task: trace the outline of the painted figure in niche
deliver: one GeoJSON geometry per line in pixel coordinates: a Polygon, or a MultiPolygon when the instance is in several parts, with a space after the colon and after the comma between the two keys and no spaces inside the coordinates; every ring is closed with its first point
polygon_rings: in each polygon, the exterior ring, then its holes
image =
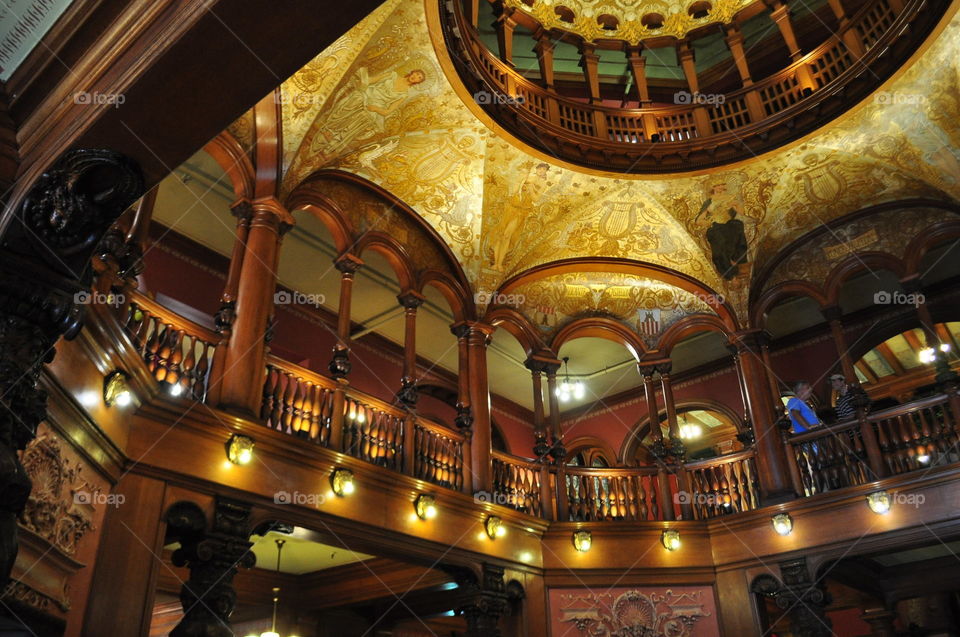
{"type": "Polygon", "coordinates": [[[372,141],[384,132],[386,119],[400,108],[415,89],[427,80],[426,72],[418,68],[405,73],[392,70],[370,77],[365,66],[361,68],[337,94],[312,145],[312,151],[318,154],[322,163],[330,160],[345,150],[352,142],[363,143],[372,141]]]}
{"type": "Polygon", "coordinates": [[[694,220],[696,227],[702,231],[711,248],[712,262],[723,279],[730,280],[741,274],[741,266],[748,262],[748,245],[743,221],[736,217],[742,212],[742,207],[736,197],[728,193],[725,183],[717,183],[710,187],[708,196],[694,220]]]}
{"type": "Polygon", "coordinates": [[[549,185],[548,179],[549,165],[545,163],[539,163],[529,169],[523,181],[515,193],[508,198],[504,205],[501,225],[498,235],[494,237],[492,245],[493,255],[493,268],[499,270],[503,269],[507,252],[519,237],[519,232],[526,217],[531,214],[549,185]]]}

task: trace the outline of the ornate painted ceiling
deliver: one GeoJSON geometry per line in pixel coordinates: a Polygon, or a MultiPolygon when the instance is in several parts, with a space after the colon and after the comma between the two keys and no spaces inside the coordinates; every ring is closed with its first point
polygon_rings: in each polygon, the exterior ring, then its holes
{"type": "Polygon", "coordinates": [[[283,189],[286,194],[315,170],[337,169],[357,174],[384,187],[409,205],[439,232],[461,263],[475,291],[495,291],[508,279],[532,267],[567,258],[604,256],[629,259],[675,270],[696,279],[727,298],[738,315],[745,318],[751,277],[792,241],[825,222],[870,205],[917,197],[955,201],[960,199],[960,21],[953,17],[938,37],[876,95],[817,132],[789,146],[745,162],[697,174],[649,177],[606,174],[575,168],[526,148],[497,129],[462,89],[442,47],[442,37],[433,30],[437,1],[390,0],[282,86],[285,172],[283,189]],[[740,245],[746,245],[746,259],[737,256],[740,245]]]}
{"type": "Polygon", "coordinates": [[[697,2],[690,0],[533,0],[532,4],[524,0],[505,0],[505,5],[529,14],[547,29],[561,29],[579,35],[589,42],[606,39],[617,39],[636,44],[642,40],[655,37],[672,36],[681,38],[694,29],[711,24],[731,22],[737,12],[752,4],[756,0],[714,0],[705,4],[710,9],[704,17],[694,18],[689,8],[697,2]],[[649,14],[656,14],[662,21],[658,28],[650,28],[642,19],[649,14]],[[616,18],[617,28],[609,30],[599,19],[602,15],[616,18]],[[562,19],[564,14],[569,17],[572,12],[572,21],[562,19]]]}

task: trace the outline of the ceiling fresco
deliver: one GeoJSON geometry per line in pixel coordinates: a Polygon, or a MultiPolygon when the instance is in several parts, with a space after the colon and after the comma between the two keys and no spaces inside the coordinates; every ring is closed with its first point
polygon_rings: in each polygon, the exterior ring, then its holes
{"type": "Polygon", "coordinates": [[[283,85],[284,146],[289,167],[284,176],[285,195],[313,171],[333,168],[357,174],[387,189],[409,205],[439,232],[461,263],[475,291],[496,291],[507,279],[530,268],[561,259],[594,256],[620,257],[667,267],[695,278],[724,298],[744,322],[751,277],[788,244],[826,221],[874,204],[916,197],[960,201],[960,80],[960,19],[954,18],[914,64],[871,99],[798,143],[745,162],[694,175],[629,177],[576,169],[526,148],[488,127],[479,106],[457,93],[458,82],[444,51],[438,59],[428,26],[427,10],[436,12],[435,0],[389,2],[283,85]]]}
{"type": "Polygon", "coordinates": [[[530,15],[547,29],[560,29],[580,35],[588,42],[606,39],[621,39],[635,44],[644,39],[656,37],[671,36],[681,38],[694,29],[710,24],[731,22],[737,12],[752,4],[755,0],[714,0],[708,3],[710,9],[704,17],[695,18],[688,9],[696,3],[692,0],[534,0],[532,4],[527,0],[505,0],[505,4],[530,15]],[[661,27],[649,28],[642,21],[647,14],[656,14],[662,18],[661,27]],[[614,17],[617,22],[617,29],[606,28],[598,19],[603,15],[614,17]],[[572,22],[563,19],[563,7],[572,13],[572,22]]]}
{"type": "Polygon", "coordinates": [[[549,343],[562,328],[577,319],[585,317],[606,317],[621,321],[641,337],[648,349],[652,349],[665,330],[683,317],[694,314],[716,314],[702,298],[679,288],[653,279],[620,273],[589,272],[551,275],[513,288],[506,296],[517,303],[517,308],[536,328],[543,341],[549,343]]]}

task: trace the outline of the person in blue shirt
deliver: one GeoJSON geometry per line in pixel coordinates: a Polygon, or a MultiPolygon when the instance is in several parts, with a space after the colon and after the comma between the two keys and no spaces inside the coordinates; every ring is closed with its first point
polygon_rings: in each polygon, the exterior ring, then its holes
{"type": "Polygon", "coordinates": [[[822,424],[817,417],[815,412],[806,402],[812,393],[812,387],[810,383],[806,381],[800,381],[795,385],[793,397],[788,400],[787,407],[792,423],[794,433],[802,433],[812,428],[820,426],[822,424]]]}

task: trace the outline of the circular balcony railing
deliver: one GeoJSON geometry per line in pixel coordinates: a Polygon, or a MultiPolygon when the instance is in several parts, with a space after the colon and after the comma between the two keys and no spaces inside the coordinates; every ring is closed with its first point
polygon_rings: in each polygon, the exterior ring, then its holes
{"type": "Polygon", "coordinates": [[[845,21],[840,31],[781,70],[743,88],[704,100],[693,94],[686,104],[648,106],[629,109],[571,99],[526,78],[484,45],[474,24],[466,17],[460,0],[441,0],[445,41],[463,82],[484,110],[520,140],[538,149],[583,166],[630,173],[681,172],[705,168],[755,156],[816,129],[872,93],[886,79],[891,76],[930,33],[950,3],[945,0],[881,0],[867,4],[845,21]]]}

